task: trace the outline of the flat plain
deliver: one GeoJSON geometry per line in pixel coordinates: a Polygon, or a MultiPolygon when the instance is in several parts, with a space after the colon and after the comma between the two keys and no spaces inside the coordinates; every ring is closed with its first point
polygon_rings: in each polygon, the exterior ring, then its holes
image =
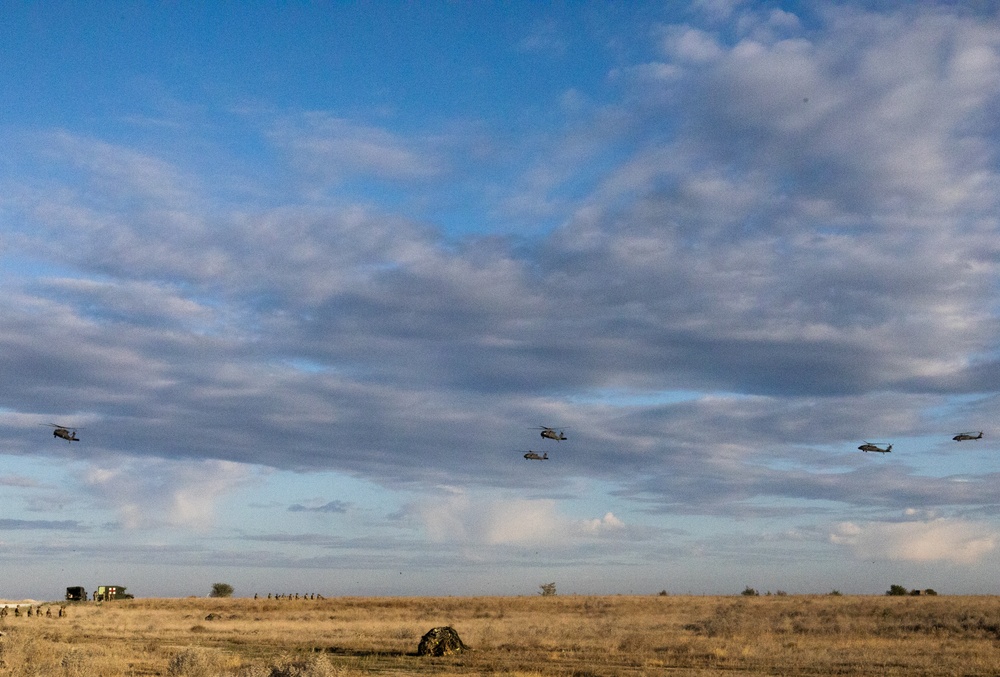
{"type": "Polygon", "coordinates": [[[142,599],[68,604],[64,618],[57,615],[61,603],[41,604],[42,614],[0,617],[0,674],[81,676],[142,675],[265,677],[325,677],[329,675],[510,675],[514,676],[741,675],[1000,675],[1000,597],[941,596],[915,597],[812,595],[743,596],[533,596],[519,597],[263,599],[231,598],[142,599]],[[470,649],[463,654],[439,657],[418,656],[416,650],[423,633],[438,626],[452,626],[470,649]]]}

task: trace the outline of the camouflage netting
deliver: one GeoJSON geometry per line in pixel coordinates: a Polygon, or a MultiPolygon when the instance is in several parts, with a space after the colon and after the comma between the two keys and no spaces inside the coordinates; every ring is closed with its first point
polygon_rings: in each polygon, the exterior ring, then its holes
{"type": "Polygon", "coordinates": [[[423,656],[429,655],[434,656],[442,656],[462,653],[468,649],[453,628],[446,626],[431,629],[421,639],[417,651],[418,655],[423,656]]]}

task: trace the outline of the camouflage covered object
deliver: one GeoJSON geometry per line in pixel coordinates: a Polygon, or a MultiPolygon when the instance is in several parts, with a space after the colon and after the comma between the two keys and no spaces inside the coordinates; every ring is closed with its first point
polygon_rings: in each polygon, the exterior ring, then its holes
{"type": "Polygon", "coordinates": [[[429,655],[434,656],[442,656],[462,653],[468,649],[464,644],[455,630],[448,626],[430,629],[421,639],[417,651],[418,655],[423,656],[429,655]]]}

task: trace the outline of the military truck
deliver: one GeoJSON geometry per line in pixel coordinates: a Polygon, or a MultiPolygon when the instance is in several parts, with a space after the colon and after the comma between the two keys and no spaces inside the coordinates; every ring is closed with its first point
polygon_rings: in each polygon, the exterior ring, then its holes
{"type": "Polygon", "coordinates": [[[134,599],[133,595],[125,593],[125,586],[113,585],[103,585],[98,587],[93,596],[93,601],[105,601],[127,599],[134,599]]]}
{"type": "Polygon", "coordinates": [[[65,599],[68,601],[86,601],[88,598],[88,594],[84,586],[72,586],[66,588],[66,594],[65,599]]]}

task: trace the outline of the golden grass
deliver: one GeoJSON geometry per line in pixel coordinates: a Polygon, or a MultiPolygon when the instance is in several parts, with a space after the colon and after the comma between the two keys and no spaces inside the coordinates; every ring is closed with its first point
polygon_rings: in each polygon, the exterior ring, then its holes
{"type": "Polygon", "coordinates": [[[68,677],[98,677],[122,675],[172,675],[180,677],[326,677],[330,675],[507,675],[517,677],[615,675],[1000,675],[1000,599],[989,597],[871,597],[833,596],[711,597],[667,596],[632,597],[536,596],[493,598],[343,598],[322,600],[152,599],[69,605],[68,616],[0,619],[0,675],[64,675],[68,677]],[[430,627],[452,625],[472,651],[459,656],[431,658],[414,655],[420,638],[430,627]]]}

